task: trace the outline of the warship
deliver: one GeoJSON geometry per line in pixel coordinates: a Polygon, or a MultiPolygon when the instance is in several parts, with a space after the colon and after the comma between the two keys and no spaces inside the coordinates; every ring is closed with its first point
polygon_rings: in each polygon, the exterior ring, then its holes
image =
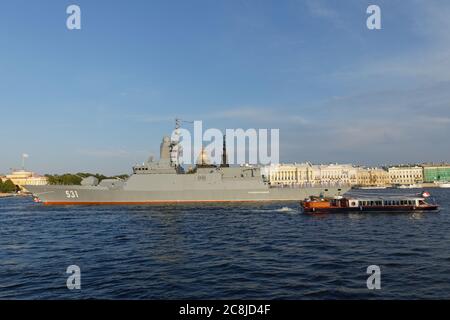
{"type": "Polygon", "coordinates": [[[177,154],[179,150],[178,142],[165,136],[160,146],[160,158],[157,162],[152,158],[141,165],[134,166],[132,175],[127,180],[115,179],[106,179],[99,182],[95,177],[88,177],[82,180],[81,185],[31,185],[23,186],[32,193],[35,201],[48,205],[130,205],[184,203],[201,203],[242,202],[299,201],[311,196],[331,197],[343,194],[351,188],[345,186],[335,187],[283,187],[271,185],[262,174],[258,166],[229,166],[227,159],[225,137],[224,138],[221,164],[216,165],[208,164],[203,161],[197,162],[196,167],[186,171],[177,161],[177,154]]]}

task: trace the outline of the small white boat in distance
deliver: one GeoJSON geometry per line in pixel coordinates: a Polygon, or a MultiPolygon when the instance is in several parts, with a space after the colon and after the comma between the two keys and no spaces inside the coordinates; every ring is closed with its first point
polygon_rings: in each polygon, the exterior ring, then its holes
{"type": "Polygon", "coordinates": [[[365,190],[376,190],[385,189],[388,187],[384,186],[367,186],[363,187],[359,187],[358,189],[365,190]]]}
{"type": "Polygon", "coordinates": [[[437,183],[435,182],[439,188],[450,188],[450,182],[439,182],[441,183],[437,182],[437,183]]]}
{"type": "Polygon", "coordinates": [[[401,185],[396,188],[403,189],[417,189],[422,188],[422,185],[420,184],[412,184],[408,185],[401,185]]]}

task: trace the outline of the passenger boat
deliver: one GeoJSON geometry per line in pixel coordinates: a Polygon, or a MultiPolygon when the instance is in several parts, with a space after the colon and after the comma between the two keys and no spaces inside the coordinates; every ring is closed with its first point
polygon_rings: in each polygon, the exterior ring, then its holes
{"type": "Polygon", "coordinates": [[[385,213],[406,212],[436,211],[440,208],[437,204],[428,202],[427,199],[431,195],[427,192],[422,192],[424,193],[414,196],[382,196],[344,197],[340,196],[332,198],[318,198],[312,197],[301,202],[301,206],[304,213],[330,213],[363,212],[381,212],[385,213]]]}

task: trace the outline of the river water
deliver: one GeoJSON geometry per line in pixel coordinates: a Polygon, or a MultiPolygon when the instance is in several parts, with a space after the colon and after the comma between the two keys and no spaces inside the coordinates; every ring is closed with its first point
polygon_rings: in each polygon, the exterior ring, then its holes
{"type": "MultiPolygon", "coordinates": [[[[90,298],[119,299],[391,299],[450,298],[450,189],[431,189],[431,193],[442,207],[440,213],[406,214],[344,214],[312,216],[302,214],[296,203],[253,205],[207,205],[159,206],[49,207],[33,203],[31,198],[16,198],[0,199],[0,299],[86,299],[90,298]],[[368,265],[378,265],[381,270],[381,290],[369,290],[366,285],[368,265]],[[81,271],[81,290],[68,290],[66,268],[71,265],[78,265],[81,271]]],[[[409,193],[420,190],[364,191],[364,193],[409,193]]]]}

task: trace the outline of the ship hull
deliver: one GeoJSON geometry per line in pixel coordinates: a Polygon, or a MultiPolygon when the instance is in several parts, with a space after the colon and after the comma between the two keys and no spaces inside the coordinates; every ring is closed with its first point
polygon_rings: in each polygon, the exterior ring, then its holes
{"type": "Polygon", "coordinates": [[[49,205],[131,205],[154,204],[199,203],[247,202],[294,201],[299,201],[311,196],[333,196],[343,194],[350,189],[345,187],[289,188],[246,189],[234,190],[229,190],[225,189],[217,190],[190,190],[162,191],[154,191],[125,190],[121,189],[113,190],[107,188],[76,186],[29,186],[30,192],[44,204],[49,205]]]}

